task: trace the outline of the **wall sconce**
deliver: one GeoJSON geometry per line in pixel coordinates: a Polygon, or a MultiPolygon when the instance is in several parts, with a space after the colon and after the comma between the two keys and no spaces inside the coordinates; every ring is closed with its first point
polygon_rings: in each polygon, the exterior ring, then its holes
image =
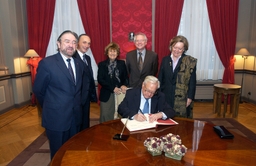
{"type": "Polygon", "coordinates": [[[25,57],[31,58],[35,57],[39,57],[39,56],[34,49],[29,49],[24,56],[25,57]]]}
{"type": "Polygon", "coordinates": [[[130,32],[128,36],[129,41],[132,42],[134,41],[134,36],[135,36],[134,32],[130,32]]]}
{"type": "Polygon", "coordinates": [[[250,54],[246,48],[242,48],[235,54],[237,55],[241,55],[244,60],[243,65],[242,77],[241,84],[241,90],[240,99],[240,103],[244,102],[242,100],[243,85],[244,75],[245,63],[245,59],[247,59],[247,58],[250,54]]]}

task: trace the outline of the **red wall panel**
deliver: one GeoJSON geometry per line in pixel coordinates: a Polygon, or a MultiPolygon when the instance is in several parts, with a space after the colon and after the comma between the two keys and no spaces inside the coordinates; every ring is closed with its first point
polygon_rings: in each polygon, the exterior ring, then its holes
{"type": "Polygon", "coordinates": [[[136,33],[138,32],[142,32],[146,34],[148,39],[147,48],[151,50],[152,48],[152,1],[150,0],[130,0],[126,1],[120,0],[112,0],[112,41],[118,43],[120,46],[120,59],[125,59],[126,53],[134,49],[135,49],[134,43],[130,41],[129,40],[129,33],[132,32],[136,33]]]}

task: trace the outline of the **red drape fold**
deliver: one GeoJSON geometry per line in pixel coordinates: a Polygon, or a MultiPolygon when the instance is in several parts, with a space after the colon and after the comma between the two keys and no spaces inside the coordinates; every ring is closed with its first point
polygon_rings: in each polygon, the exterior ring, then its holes
{"type": "Polygon", "coordinates": [[[237,23],[238,19],[238,14],[239,0],[207,0],[207,5],[209,17],[212,33],[216,48],[223,65],[225,68],[222,82],[225,83],[229,83],[233,84],[234,82],[234,55],[236,44],[237,23]]]}
{"type": "Polygon", "coordinates": [[[109,1],[107,0],[77,0],[80,13],[83,24],[85,31],[91,38],[91,43],[92,41],[91,47],[96,63],[100,63],[99,62],[104,60],[105,59],[104,52],[104,48],[109,44],[110,40],[110,24],[109,5],[109,1]]]}
{"type": "Polygon", "coordinates": [[[28,30],[28,33],[29,47],[33,49],[38,53],[40,57],[44,58],[46,55],[47,48],[49,43],[52,27],[54,15],[55,4],[55,0],[46,0],[40,1],[32,0],[28,0],[26,1],[27,9],[28,30]]]}
{"type": "Polygon", "coordinates": [[[178,30],[180,22],[184,0],[178,0],[180,1],[174,0],[162,0],[160,1],[156,1],[155,12],[155,50],[158,54],[159,58],[159,64],[161,64],[162,58],[167,55],[168,55],[170,51],[169,50],[168,48],[169,42],[173,37],[177,35],[178,30]]]}

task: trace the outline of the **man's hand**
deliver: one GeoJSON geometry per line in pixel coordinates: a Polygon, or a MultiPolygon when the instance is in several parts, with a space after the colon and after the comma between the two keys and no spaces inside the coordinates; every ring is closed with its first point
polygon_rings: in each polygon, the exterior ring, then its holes
{"type": "Polygon", "coordinates": [[[145,115],[141,113],[139,113],[135,115],[134,118],[136,120],[141,122],[146,121],[147,121],[147,119],[145,115]]]}
{"type": "Polygon", "coordinates": [[[161,112],[157,112],[159,113],[151,114],[149,116],[149,122],[151,122],[151,123],[158,120],[159,118],[160,120],[163,116],[161,112]]]}

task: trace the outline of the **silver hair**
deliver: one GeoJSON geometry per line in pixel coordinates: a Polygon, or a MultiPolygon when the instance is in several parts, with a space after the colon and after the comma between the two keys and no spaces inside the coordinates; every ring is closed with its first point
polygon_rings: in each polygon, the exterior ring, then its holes
{"type": "Polygon", "coordinates": [[[158,86],[156,87],[160,88],[160,81],[158,80],[159,79],[154,76],[150,75],[146,77],[143,82],[144,85],[150,82],[150,83],[154,84],[158,84],[158,86]]]}
{"type": "Polygon", "coordinates": [[[138,35],[142,35],[147,43],[147,37],[144,33],[140,32],[139,32],[135,34],[134,38],[134,42],[135,42],[138,35]]]}

